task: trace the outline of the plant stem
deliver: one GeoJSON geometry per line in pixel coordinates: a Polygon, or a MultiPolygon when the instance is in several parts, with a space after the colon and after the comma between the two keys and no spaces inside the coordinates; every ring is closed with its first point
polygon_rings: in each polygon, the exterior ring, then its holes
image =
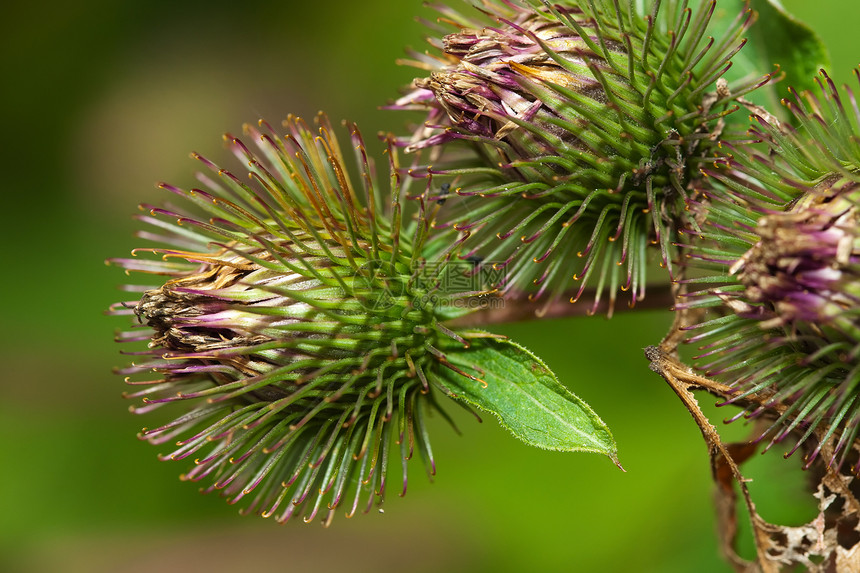
{"type": "MultiPolygon", "coordinates": [[[[540,319],[559,318],[606,313],[609,318],[614,311],[657,309],[669,310],[674,303],[671,285],[661,285],[648,288],[648,297],[637,302],[633,308],[627,305],[616,307],[604,298],[598,305],[569,302],[570,296],[563,296],[548,304],[544,301],[532,301],[525,298],[506,298],[503,305],[496,308],[481,309],[466,315],[458,317],[446,324],[450,327],[467,328],[540,319]]],[[[586,291],[581,298],[587,301],[590,294],[593,298],[593,291],[586,291]]]]}

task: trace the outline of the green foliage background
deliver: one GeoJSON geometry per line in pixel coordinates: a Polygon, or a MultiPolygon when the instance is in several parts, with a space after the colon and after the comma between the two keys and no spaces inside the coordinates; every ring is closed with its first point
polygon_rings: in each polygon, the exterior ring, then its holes
{"type": "MultiPolygon", "coordinates": [[[[31,8],[5,7],[0,40],[3,200],[2,282],[0,425],[3,453],[0,475],[0,570],[10,572],[289,571],[302,569],[368,571],[727,571],[718,556],[707,455],[695,425],[666,385],[648,370],[641,348],[659,341],[671,319],[669,311],[516,325],[501,329],[540,355],[577,394],[590,403],[615,432],[624,474],[602,456],[542,452],[515,441],[490,418],[481,425],[452,407],[464,435],[458,437],[437,415],[433,432],[439,475],[430,485],[415,463],[407,498],[390,497],[384,513],[336,520],[331,529],[242,518],[216,496],[198,496],[195,487],[175,479],[185,466],[155,460],[156,449],[135,439],[135,432],[152,421],[127,414],[122,382],[109,371],[123,360],[110,338],[122,321],[101,316],[108,304],[123,297],[114,286],[124,280],[119,270],[103,265],[105,257],[125,255],[135,245],[130,217],[139,201],[160,201],[155,180],[192,185],[191,149],[228,163],[219,135],[263,116],[274,122],[291,112],[311,118],[318,109],[359,122],[367,132],[398,129],[402,116],[378,110],[414,73],[393,63],[408,44],[423,50],[424,29],[413,16],[434,17],[416,1],[242,2],[122,2],[86,0],[31,8]]],[[[833,74],[841,84],[860,61],[856,46],[860,7],[854,0],[783,0],[784,5],[819,31],[833,54],[833,74]]],[[[789,481],[780,455],[759,459],[753,488],[766,519],[792,521],[811,518],[811,508],[799,502],[799,480],[789,481]]],[[[725,430],[738,438],[746,431],[738,424],[725,430]]]]}

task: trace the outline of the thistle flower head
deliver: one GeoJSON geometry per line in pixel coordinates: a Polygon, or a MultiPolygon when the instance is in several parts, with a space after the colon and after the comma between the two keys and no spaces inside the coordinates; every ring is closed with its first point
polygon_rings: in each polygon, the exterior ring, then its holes
{"type": "Polygon", "coordinates": [[[817,329],[842,323],[848,326],[857,320],[857,288],[860,284],[860,275],[857,275],[858,233],[857,191],[843,188],[828,196],[806,195],[787,211],[762,215],[754,230],[759,239],[729,270],[745,288],[744,295],[763,318],[765,313],[772,313],[772,318],[761,323],[763,328],[782,326],[794,331],[807,325],[817,329]]]}
{"type": "Polygon", "coordinates": [[[201,189],[184,190],[164,183],[159,187],[179,197],[185,206],[163,208],[146,205],[139,219],[150,228],[139,236],[163,246],[135,250],[135,258],[110,260],[126,269],[168,278],[161,287],[129,286],[142,298],[114,307],[117,314],[135,314],[141,325],[120,335],[121,342],[148,341],[148,350],[133,353],[136,362],[121,371],[135,390],[126,395],[143,401],[132,410],[140,414],[176,403],[191,406],[168,422],[142,431],[141,439],[171,448],[164,458],[194,461],[182,479],[208,483],[206,491],[218,490],[233,503],[249,497],[248,511],[285,521],[296,515],[309,521],[322,512],[327,523],[338,506],[350,513],[384,499],[390,445],[399,444],[406,490],[406,463],[415,449],[434,473],[434,462],[424,423],[425,409],[436,405],[430,375],[440,364],[455,369],[435,345],[442,338],[460,345],[466,341],[437,322],[449,311],[432,302],[447,264],[445,254],[428,262],[421,253],[429,225],[423,206],[414,215],[401,213],[401,185],[396,151],[390,149],[390,189],[381,190],[357,129],[351,128],[351,141],[360,170],[357,186],[327,119],[320,115],[318,136],[298,118],[284,122],[288,133],[280,138],[266,123],[246,130],[260,149],[254,153],[237,138],[226,136],[228,145],[249,170],[249,183],[202,157],[201,189]]]}
{"type": "Polygon", "coordinates": [[[464,244],[464,256],[479,256],[509,269],[500,287],[507,295],[522,293],[551,302],[578,282],[574,302],[592,285],[595,309],[605,289],[613,303],[618,288],[631,291],[631,305],[644,296],[647,245],[660,244],[663,265],[671,268],[673,232],[683,218],[688,189],[721,129],[719,119],[734,110],[733,100],[758,86],[754,83],[717,89],[717,82],[744,43],[740,36],[752,20],[752,12],[746,9],[718,40],[706,35],[715,2],[702,0],[693,10],[684,2],[653,2],[647,14],[642,14],[630,3],[606,0],[562,4],[484,0],[480,6],[488,19],[475,21],[448,9],[440,9],[456,29],[435,44],[442,54],[418,57],[416,65],[430,70],[429,76],[415,80],[413,91],[398,101],[394,107],[427,110],[426,122],[404,143],[408,150],[431,149],[427,168],[415,174],[451,177],[462,200],[453,205],[441,225],[471,236],[464,244]],[[465,145],[471,155],[462,161],[449,148],[465,145]],[[483,165],[474,168],[475,155],[483,165]]]}
{"type": "Polygon", "coordinates": [[[807,463],[813,463],[823,444],[836,435],[834,459],[842,451],[841,464],[860,428],[860,229],[857,211],[860,198],[860,111],[850,88],[842,98],[824,71],[819,82],[821,94],[806,93],[784,102],[796,117],[800,129],[776,125],[759,116],[751,133],[757,140],[742,147],[707,172],[715,187],[696,208],[710,221],[690,247],[691,266],[712,270],[712,274],[687,280],[691,284],[720,284],[690,293],[678,308],[708,308],[704,322],[691,327],[688,342],[697,344],[703,352],[695,358],[700,368],[737,388],[731,402],[741,402],[754,395],[762,397],[747,415],[776,414],[777,421],[767,433],[775,444],[794,432],[801,434],[792,452],[814,435],[818,442],[812,449],[807,463]]]}

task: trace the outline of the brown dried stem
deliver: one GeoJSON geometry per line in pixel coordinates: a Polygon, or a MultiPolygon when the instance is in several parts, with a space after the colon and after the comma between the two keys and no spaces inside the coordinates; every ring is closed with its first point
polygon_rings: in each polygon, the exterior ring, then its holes
{"type": "MultiPolygon", "coordinates": [[[[692,388],[710,385],[710,381],[692,373],[675,359],[667,355],[658,347],[652,346],[645,349],[645,354],[650,362],[650,369],[661,375],[684,404],[698,426],[708,446],[714,480],[719,486],[723,480],[718,479],[722,466],[728,467],[734,480],[739,486],[745,503],[751,516],[757,516],[753,502],[740,469],[716,429],[701,410],[691,390],[692,388]]],[[[759,556],[758,569],[753,569],[751,564],[742,559],[732,550],[727,556],[738,571],[752,571],[757,570],[763,573],[778,573],[779,569],[775,564],[764,558],[770,546],[769,542],[770,534],[775,531],[776,527],[759,518],[759,522],[753,521],[757,552],[759,556]]]]}
{"type": "MultiPolygon", "coordinates": [[[[822,473],[813,496],[818,500],[819,514],[811,523],[793,527],[769,523],[758,514],[739,465],[753,454],[757,446],[757,441],[740,444],[725,444],[716,429],[702,411],[692,391],[704,390],[723,399],[730,399],[733,394],[731,387],[695,373],[679,359],[677,349],[684,337],[684,327],[694,323],[700,318],[697,311],[676,311],[674,326],[660,345],[646,348],[645,354],[653,371],[661,375],[689,411],[700,430],[708,448],[713,478],[717,487],[717,512],[720,525],[721,545],[726,558],[738,572],[776,573],[799,564],[811,571],[860,571],[860,503],[850,488],[855,476],[845,475],[838,468],[818,461],[815,468],[822,473]],[[751,520],[757,556],[756,562],[750,562],[739,556],[735,549],[737,533],[737,497],[733,484],[738,486],[751,520]],[[845,533],[852,531],[857,535],[846,540],[845,533]],[[833,502],[842,499],[842,505],[833,502]]],[[[775,419],[785,412],[785,406],[771,403],[768,394],[751,394],[735,404],[745,407],[767,406],[767,415],[775,419]]],[[[818,460],[833,460],[833,446],[838,438],[838,431],[823,445],[818,460]]],[[[815,433],[819,441],[825,437],[822,429],[815,433]]],[[[860,452],[856,442],[853,450],[860,452]]],[[[684,289],[677,287],[676,295],[684,289]]]]}

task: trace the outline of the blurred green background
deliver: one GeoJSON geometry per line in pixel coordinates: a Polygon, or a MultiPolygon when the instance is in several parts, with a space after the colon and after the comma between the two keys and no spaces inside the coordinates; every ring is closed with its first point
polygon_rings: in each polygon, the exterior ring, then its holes
{"type": "MultiPolygon", "coordinates": [[[[5,6],[0,38],[0,112],[6,132],[2,145],[4,199],[2,361],[8,367],[0,387],[0,433],[4,452],[0,475],[0,572],[288,571],[305,569],[367,571],[728,571],[718,555],[707,455],[697,428],[663,381],[648,370],[641,348],[659,341],[671,319],[667,311],[509,326],[501,330],[537,352],[613,428],[626,474],[599,456],[549,453],[528,448],[503,432],[491,418],[480,424],[452,409],[464,433],[460,437],[438,418],[432,431],[439,472],[430,485],[415,462],[407,497],[390,496],[384,513],[336,520],[331,529],[241,517],[218,496],[199,496],[195,486],[176,479],[185,466],[155,460],[157,450],[134,437],[150,421],[128,414],[121,381],[110,369],[124,362],[111,338],[124,320],[102,316],[109,303],[122,299],[120,270],[103,265],[104,258],[125,255],[136,245],[131,218],[139,201],[160,202],[157,180],[190,185],[195,164],[187,155],[192,150],[226,160],[219,135],[263,116],[275,122],[290,112],[311,118],[318,109],[359,122],[367,134],[400,127],[402,116],[377,109],[411,79],[414,71],[394,65],[406,45],[423,49],[424,28],[413,17],[435,17],[416,0],[297,2],[83,2],[5,6]]],[[[860,58],[856,50],[860,5],[854,0],[783,0],[783,4],[817,28],[832,51],[836,79],[845,82],[860,58]]],[[[784,502],[798,498],[799,481],[784,481],[781,456],[762,458],[753,492],[760,497],[763,516],[774,521],[811,518],[810,508],[784,502]]],[[[741,425],[726,428],[729,435],[744,435],[741,425]]]]}

